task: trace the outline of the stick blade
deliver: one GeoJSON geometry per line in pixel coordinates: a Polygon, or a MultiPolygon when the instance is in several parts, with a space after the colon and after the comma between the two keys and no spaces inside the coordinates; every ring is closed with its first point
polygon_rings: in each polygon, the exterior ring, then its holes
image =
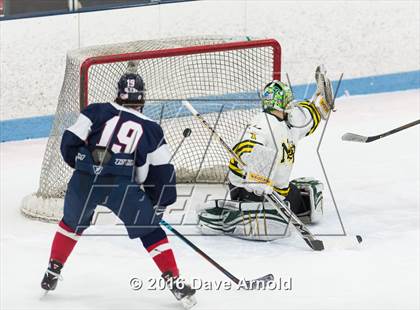
{"type": "Polygon", "coordinates": [[[324,249],[324,245],[322,240],[317,240],[317,239],[315,240],[305,240],[310,247],[315,251],[323,251],[324,249]]]}
{"type": "Polygon", "coordinates": [[[368,137],[363,136],[352,133],[346,133],[342,136],[342,140],[344,141],[357,142],[366,143],[368,139],[368,137]]]}
{"type": "Polygon", "coordinates": [[[274,281],[274,277],[273,274],[268,274],[264,276],[253,280],[247,280],[246,282],[246,286],[248,290],[258,289],[262,289],[270,282],[274,281]]]}

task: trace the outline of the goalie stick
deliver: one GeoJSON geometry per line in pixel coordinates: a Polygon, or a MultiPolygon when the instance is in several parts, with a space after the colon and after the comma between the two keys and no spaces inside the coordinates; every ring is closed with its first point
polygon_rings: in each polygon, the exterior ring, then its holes
{"type": "MultiPolygon", "coordinates": [[[[299,234],[303,239],[309,247],[316,251],[324,250],[324,246],[322,241],[315,238],[313,234],[309,230],[295,214],[289,209],[276,192],[271,193],[273,194],[266,195],[266,198],[274,204],[283,219],[292,224],[296,229],[299,234]]],[[[185,100],[181,102],[212,134],[212,137],[216,138],[221,145],[222,145],[245,169],[246,165],[243,161],[226,143],[198,112],[188,101],[185,100]]]]}
{"type": "Polygon", "coordinates": [[[346,133],[342,136],[342,140],[345,141],[367,143],[380,139],[398,132],[414,126],[420,124],[420,119],[418,120],[417,120],[407,124],[391,130],[381,134],[373,136],[364,136],[352,133],[346,133]]]}
{"type": "MultiPolygon", "coordinates": [[[[215,261],[199,248],[164,220],[160,220],[160,224],[167,228],[167,229],[173,233],[209,262],[224,274],[236,284],[241,285],[241,280],[236,277],[215,261]]],[[[261,287],[260,285],[264,285],[269,282],[274,280],[274,276],[272,274],[268,274],[264,276],[253,280],[245,280],[243,284],[245,285],[247,289],[255,289],[261,287]]]]}

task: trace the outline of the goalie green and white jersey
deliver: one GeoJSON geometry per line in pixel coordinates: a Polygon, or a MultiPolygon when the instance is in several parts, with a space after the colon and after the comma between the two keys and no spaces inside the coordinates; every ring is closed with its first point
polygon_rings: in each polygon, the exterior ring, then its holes
{"type": "MultiPolygon", "coordinates": [[[[234,152],[247,164],[247,170],[262,177],[268,177],[271,181],[274,189],[283,196],[287,196],[289,189],[289,179],[295,159],[296,146],[299,140],[304,137],[313,133],[317,128],[321,118],[317,109],[313,103],[306,101],[296,101],[291,103],[292,107],[288,112],[287,117],[287,121],[280,119],[270,113],[262,112],[255,116],[247,128],[242,138],[233,148],[234,152]]],[[[243,184],[247,182],[246,174],[236,159],[232,158],[229,164],[229,181],[235,186],[243,187],[243,184]]]]}

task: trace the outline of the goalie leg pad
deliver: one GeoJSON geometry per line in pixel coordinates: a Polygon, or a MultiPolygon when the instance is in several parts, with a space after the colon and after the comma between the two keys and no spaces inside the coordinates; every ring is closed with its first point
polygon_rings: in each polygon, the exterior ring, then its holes
{"type": "Polygon", "coordinates": [[[223,228],[223,224],[224,218],[228,216],[229,209],[238,210],[241,202],[219,199],[215,200],[211,200],[201,205],[197,206],[196,211],[198,218],[198,226],[203,234],[221,234],[225,233],[223,228]]]}
{"type": "Polygon", "coordinates": [[[197,211],[199,220],[198,227],[203,233],[210,234],[225,234],[248,240],[268,241],[286,237],[290,235],[290,231],[288,225],[278,213],[276,208],[269,203],[255,202],[244,202],[225,200],[213,200],[208,202],[197,211]]]}
{"type": "Polygon", "coordinates": [[[309,224],[316,223],[320,221],[323,215],[323,191],[324,187],[322,182],[314,178],[308,177],[303,177],[292,180],[291,183],[294,184],[299,190],[306,203],[309,203],[310,209],[309,214],[301,215],[297,214],[305,224],[309,224]]]}

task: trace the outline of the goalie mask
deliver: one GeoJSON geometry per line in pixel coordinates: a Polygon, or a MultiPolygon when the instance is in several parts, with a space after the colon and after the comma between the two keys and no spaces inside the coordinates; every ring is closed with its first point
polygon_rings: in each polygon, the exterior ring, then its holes
{"type": "Polygon", "coordinates": [[[118,83],[118,95],[116,100],[115,100],[118,104],[122,105],[137,108],[135,107],[140,107],[144,105],[144,97],[145,87],[143,79],[138,74],[130,73],[122,75],[118,83]]]}
{"type": "Polygon", "coordinates": [[[264,111],[276,110],[283,111],[286,107],[293,99],[293,95],[291,90],[288,85],[277,80],[275,80],[266,85],[261,96],[261,99],[264,111]]]}

